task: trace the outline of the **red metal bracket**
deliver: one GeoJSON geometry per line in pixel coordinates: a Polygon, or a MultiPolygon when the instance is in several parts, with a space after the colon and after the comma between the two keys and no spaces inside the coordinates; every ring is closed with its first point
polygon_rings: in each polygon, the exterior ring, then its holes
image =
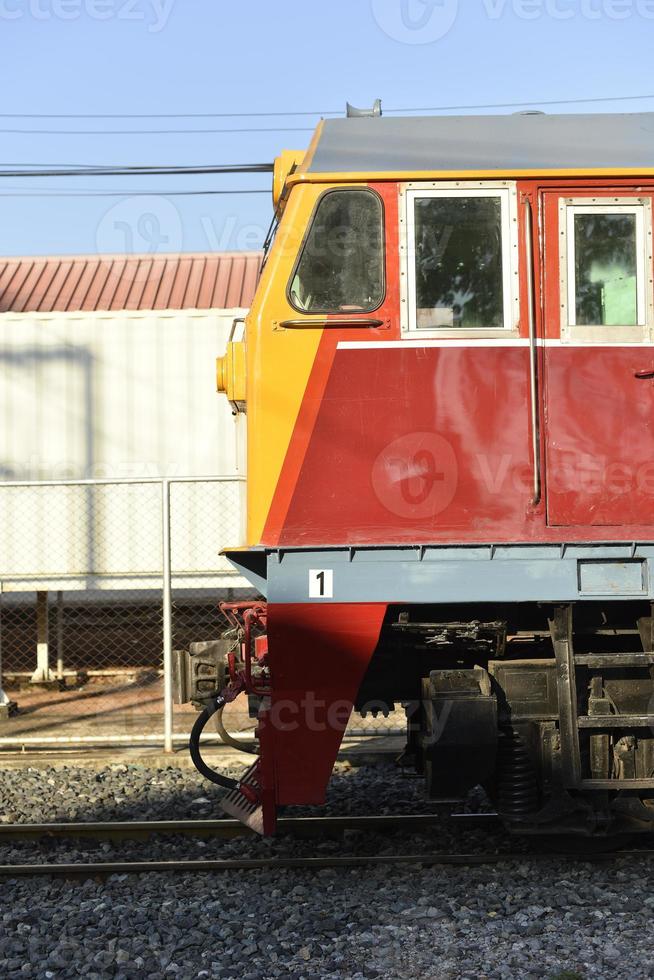
{"type": "Polygon", "coordinates": [[[233,627],[243,633],[241,649],[242,674],[233,654],[229,655],[229,671],[233,683],[241,676],[246,692],[261,697],[270,693],[268,686],[261,686],[253,673],[253,656],[260,670],[265,670],[266,664],[267,645],[263,636],[256,637],[253,642],[253,628],[258,626],[265,632],[267,620],[266,604],[258,601],[248,603],[220,603],[220,609],[233,627]]]}

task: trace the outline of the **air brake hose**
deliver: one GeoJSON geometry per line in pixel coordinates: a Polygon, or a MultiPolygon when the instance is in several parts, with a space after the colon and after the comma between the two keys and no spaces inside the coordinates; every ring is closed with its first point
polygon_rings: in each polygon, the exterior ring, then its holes
{"type": "Polygon", "coordinates": [[[208,780],[228,790],[238,789],[239,785],[237,780],[224,776],[207,766],[202,758],[200,750],[200,739],[206,725],[216,712],[224,709],[227,700],[221,695],[216,695],[197,717],[192,729],[189,741],[189,746],[191,758],[197,770],[208,780]]]}

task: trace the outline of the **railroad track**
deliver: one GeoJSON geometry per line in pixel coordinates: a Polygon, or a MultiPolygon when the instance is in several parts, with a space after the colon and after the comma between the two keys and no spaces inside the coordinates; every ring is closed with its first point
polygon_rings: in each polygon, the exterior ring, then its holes
{"type": "Polygon", "coordinates": [[[293,869],[308,871],[342,868],[362,868],[386,865],[417,866],[464,866],[497,865],[526,861],[541,863],[556,860],[575,861],[585,863],[606,863],[621,858],[635,857],[641,860],[654,857],[654,850],[640,849],[589,854],[564,852],[559,854],[553,852],[484,854],[480,853],[465,854],[435,853],[378,855],[347,855],[312,857],[241,858],[217,860],[187,860],[87,863],[81,862],[75,863],[0,865],[0,878],[36,877],[41,876],[88,879],[93,878],[103,879],[116,875],[138,875],[150,873],[200,874],[230,871],[264,870],[277,871],[293,869]]]}
{"type": "MultiPolygon", "coordinates": [[[[210,820],[89,822],[0,825],[0,842],[17,840],[71,839],[114,840],[142,840],[157,836],[177,835],[202,838],[211,837],[226,839],[257,835],[239,821],[228,819],[210,820]]],[[[277,826],[279,836],[290,835],[300,837],[325,836],[353,831],[387,832],[397,830],[405,830],[415,833],[442,825],[443,816],[436,814],[402,815],[293,817],[278,819],[277,826]]],[[[497,813],[481,814],[456,814],[446,818],[470,825],[487,825],[497,822],[497,813]]]]}
{"type": "MultiPolygon", "coordinates": [[[[0,878],[10,878],[43,876],[85,879],[104,879],[114,875],[138,875],[148,873],[198,874],[229,871],[262,870],[278,871],[291,869],[313,871],[334,868],[361,868],[385,865],[448,866],[498,865],[523,861],[540,862],[556,860],[591,862],[607,862],[624,857],[654,858],[654,849],[632,849],[599,852],[511,851],[496,853],[454,853],[440,852],[367,855],[352,854],[311,857],[267,857],[190,860],[122,861],[0,865],[0,878]]],[[[208,820],[0,825],[0,842],[36,840],[71,839],[104,841],[147,840],[157,836],[183,835],[188,837],[226,839],[256,835],[236,820],[208,820]]],[[[347,831],[390,832],[397,830],[416,832],[432,829],[442,822],[442,816],[431,814],[420,815],[309,817],[282,818],[279,822],[279,834],[307,838],[343,834],[347,831]]],[[[456,814],[448,818],[467,825],[487,825],[497,822],[497,814],[456,814]]]]}
{"type": "MultiPolygon", "coordinates": [[[[316,869],[410,863],[438,863],[461,864],[479,861],[475,855],[451,855],[436,854],[415,856],[397,855],[373,856],[347,855],[301,858],[237,858],[209,860],[194,860],[85,862],[46,864],[0,865],[0,878],[47,875],[55,877],[104,878],[117,874],[170,873],[194,873],[260,869],[316,869]]],[[[127,841],[149,840],[158,836],[231,839],[241,837],[258,837],[255,833],[238,821],[229,819],[211,820],[94,822],[0,825],[0,842],[60,840],[127,841]]],[[[401,830],[412,833],[431,830],[442,824],[443,816],[436,814],[403,815],[294,817],[278,819],[278,835],[299,838],[312,838],[344,835],[346,831],[380,833],[401,830]]],[[[487,824],[497,821],[497,814],[455,814],[453,818],[464,823],[487,824]]]]}

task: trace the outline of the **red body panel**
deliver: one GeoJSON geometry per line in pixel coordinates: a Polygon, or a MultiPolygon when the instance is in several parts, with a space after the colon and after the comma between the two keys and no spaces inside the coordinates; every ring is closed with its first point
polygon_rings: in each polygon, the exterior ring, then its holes
{"type": "Polygon", "coordinates": [[[644,369],[654,370],[654,353],[646,349],[601,347],[572,348],[554,347],[546,350],[547,458],[547,484],[548,522],[552,525],[624,526],[651,524],[654,520],[654,381],[636,379],[635,372],[644,369]]]}
{"type": "Polygon", "coordinates": [[[384,543],[424,542],[453,539],[471,532],[483,539],[494,539],[498,534],[511,535],[524,526],[530,498],[531,461],[528,407],[529,355],[526,347],[489,348],[379,347],[375,349],[338,350],[279,543],[384,543]]]}
{"type": "Polygon", "coordinates": [[[264,771],[264,793],[272,787],[265,782],[274,779],[274,797],[278,804],[320,804],[324,802],[326,788],[356,696],[377,643],[386,609],[384,604],[321,605],[317,604],[268,604],[268,634],[271,670],[274,678],[274,693],[262,719],[261,744],[262,759],[274,760],[274,771],[264,771]]]}
{"type": "MultiPolygon", "coordinates": [[[[633,534],[632,527],[647,528],[647,536],[651,538],[654,524],[654,381],[637,379],[636,372],[654,370],[654,350],[647,346],[623,344],[597,345],[557,344],[561,337],[562,275],[560,252],[559,203],[569,193],[548,191],[543,194],[544,248],[542,264],[545,351],[544,356],[545,456],[547,519],[549,526],[587,528],[590,537],[606,537],[605,531],[597,532],[592,528],[630,529],[623,537],[633,534]]],[[[574,189],[574,199],[604,197],[608,193],[634,197],[634,188],[614,187],[607,191],[601,188],[582,186],[574,189]]],[[[637,198],[645,196],[639,187],[637,198]]]]}
{"type": "Polygon", "coordinates": [[[529,353],[525,347],[389,348],[338,350],[279,540],[281,545],[426,543],[453,540],[503,541],[557,538],[556,526],[576,526],[575,536],[591,536],[592,525],[619,529],[623,525],[654,529],[654,381],[635,378],[636,371],[654,370],[654,353],[640,347],[551,347],[545,351],[545,485],[550,529],[546,528],[544,510],[531,508],[532,462],[529,421],[529,353]]]}

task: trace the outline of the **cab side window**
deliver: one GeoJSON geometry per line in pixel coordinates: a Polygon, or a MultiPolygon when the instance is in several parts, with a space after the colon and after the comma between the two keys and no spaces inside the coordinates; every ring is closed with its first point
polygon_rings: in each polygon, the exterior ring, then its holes
{"type": "Polygon", "coordinates": [[[407,332],[441,334],[447,331],[455,335],[467,332],[473,335],[517,329],[518,316],[517,275],[517,244],[514,194],[511,187],[428,187],[412,189],[418,185],[408,185],[406,201],[407,244],[406,248],[407,316],[407,332]]]}
{"type": "Polygon", "coordinates": [[[415,245],[417,328],[449,327],[477,329],[486,328],[502,329],[503,325],[503,299],[501,203],[499,198],[417,198],[415,206],[415,245]]]}
{"type": "Polygon", "coordinates": [[[289,298],[294,308],[302,313],[344,313],[371,312],[380,306],[384,298],[384,251],[383,208],[381,200],[375,192],[365,189],[346,189],[326,192],[319,202],[297,264],[291,279],[289,298]]]}
{"type": "Polygon", "coordinates": [[[650,275],[646,272],[652,263],[652,228],[650,200],[622,198],[562,199],[560,205],[561,251],[562,339],[589,341],[647,341],[652,324],[650,275]]]}
{"type": "Polygon", "coordinates": [[[615,325],[636,326],[639,322],[638,241],[637,214],[604,214],[591,212],[574,214],[574,249],[575,253],[574,272],[574,318],[577,325],[615,325]]]}

